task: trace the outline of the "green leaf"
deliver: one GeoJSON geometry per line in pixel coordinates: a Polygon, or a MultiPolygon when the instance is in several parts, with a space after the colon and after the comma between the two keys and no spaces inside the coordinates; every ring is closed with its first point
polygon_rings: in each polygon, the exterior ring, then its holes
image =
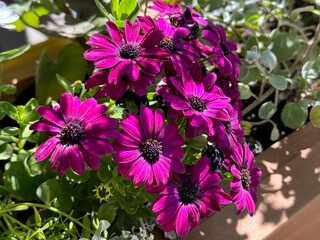
{"type": "Polygon", "coordinates": [[[296,19],[300,13],[305,12],[313,12],[315,8],[314,6],[310,5],[308,6],[302,7],[294,9],[293,10],[291,13],[291,17],[294,19],[296,19]]]}
{"type": "Polygon", "coordinates": [[[5,101],[1,101],[0,104],[0,111],[4,113],[11,118],[11,119],[16,120],[17,112],[17,110],[15,106],[14,106],[10,103],[5,101]]]}
{"type": "Polygon", "coordinates": [[[99,208],[97,214],[99,220],[106,220],[110,223],[112,223],[115,219],[116,215],[116,211],[115,207],[108,203],[103,203],[99,208]]]}
{"type": "Polygon", "coordinates": [[[279,90],[283,90],[282,91],[287,89],[288,82],[285,77],[284,77],[280,75],[271,75],[269,78],[269,83],[275,88],[279,90]]]}
{"type": "Polygon", "coordinates": [[[74,205],[74,201],[73,192],[69,190],[71,189],[65,189],[61,186],[61,182],[57,179],[49,179],[41,184],[36,190],[37,195],[44,203],[48,204],[54,200],[54,206],[64,211],[70,211],[74,205]]]}
{"type": "Polygon", "coordinates": [[[293,34],[285,32],[282,32],[275,36],[275,37],[269,46],[270,50],[275,54],[279,62],[293,58],[296,55],[300,48],[300,44],[299,39],[296,34],[293,34]]]}
{"type": "Polygon", "coordinates": [[[102,14],[107,18],[109,18],[107,19],[113,21],[115,20],[113,16],[110,14],[99,0],[95,0],[95,3],[102,14]]]}
{"type": "Polygon", "coordinates": [[[60,85],[67,91],[73,94],[73,90],[71,84],[64,78],[58,74],[56,74],[57,79],[60,85]]]}
{"type": "Polygon", "coordinates": [[[134,196],[128,196],[130,197],[126,197],[125,202],[125,211],[132,215],[134,215],[137,211],[139,207],[139,204],[137,200],[134,196]]]}
{"type": "Polygon", "coordinates": [[[11,84],[0,84],[0,92],[4,92],[5,94],[10,95],[15,94],[17,90],[15,85],[11,84]]]}
{"type": "Polygon", "coordinates": [[[46,170],[46,162],[41,162],[37,161],[34,157],[34,154],[30,154],[28,157],[27,156],[23,162],[26,170],[26,171],[30,177],[33,177],[42,174],[42,172],[46,170]]]}
{"type": "Polygon", "coordinates": [[[19,200],[27,201],[38,200],[38,198],[36,194],[36,190],[39,185],[44,181],[44,177],[41,175],[33,177],[29,176],[25,169],[23,161],[17,161],[13,162],[10,162],[5,165],[6,173],[4,179],[4,185],[8,188],[11,193],[11,197],[13,197],[19,200]]]}
{"type": "Polygon", "coordinates": [[[0,146],[0,160],[4,160],[8,159],[12,156],[13,152],[13,150],[10,144],[9,143],[5,143],[1,145],[0,146]]]}
{"type": "Polygon", "coordinates": [[[113,186],[122,196],[126,196],[126,192],[123,184],[120,180],[119,182],[118,179],[111,179],[113,180],[111,182],[113,186]]]}
{"type": "Polygon", "coordinates": [[[200,150],[204,148],[205,146],[206,148],[207,142],[208,144],[207,137],[203,135],[201,136],[194,137],[190,139],[187,139],[188,145],[195,149],[200,150]]]}
{"type": "Polygon", "coordinates": [[[65,46],[59,53],[57,61],[52,60],[45,51],[41,56],[36,75],[36,97],[40,104],[45,104],[49,103],[50,99],[57,100],[60,95],[65,90],[57,83],[57,79],[56,75],[58,74],[66,79],[71,82],[78,80],[83,80],[87,72],[87,61],[83,58],[83,54],[84,50],[78,43],[74,42],[65,46]]]}
{"type": "Polygon", "coordinates": [[[1,62],[12,59],[21,55],[27,51],[30,47],[30,45],[28,44],[26,45],[24,45],[19,48],[18,48],[3,52],[0,53],[0,62],[1,62]]]}
{"type": "Polygon", "coordinates": [[[255,37],[250,37],[245,41],[245,45],[244,50],[245,52],[250,51],[251,48],[255,46],[256,49],[258,49],[259,43],[258,44],[258,39],[255,37]]]}
{"type": "Polygon", "coordinates": [[[249,63],[254,63],[256,61],[260,58],[260,55],[258,51],[258,47],[257,46],[253,46],[251,49],[246,52],[246,61],[249,63]]]}
{"type": "Polygon", "coordinates": [[[90,171],[86,171],[85,173],[80,175],[75,173],[70,169],[68,169],[65,174],[66,177],[68,181],[69,181],[79,184],[84,183],[88,181],[90,177],[90,171]]]}
{"type": "Polygon", "coordinates": [[[271,133],[270,138],[272,141],[276,141],[278,140],[280,135],[279,132],[279,131],[276,125],[274,125],[272,130],[271,133]]]}
{"type": "Polygon", "coordinates": [[[110,6],[112,14],[115,18],[116,19],[120,19],[119,8],[119,1],[121,0],[111,0],[110,2],[110,6]]]}
{"type": "Polygon", "coordinates": [[[258,114],[259,118],[264,119],[270,119],[276,111],[277,110],[276,105],[272,102],[271,101],[263,103],[259,109],[258,114]]]}
{"type": "Polygon", "coordinates": [[[308,116],[308,113],[306,109],[300,106],[297,103],[291,102],[285,105],[281,113],[281,119],[285,126],[292,129],[295,129],[303,125],[305,122],[308,116]]]}
{"type": "Polygon", "coordinates": [[[251,90],[249,85],[241,83],[239,83],[239,86],[240,98],[243,100],[251,98],[252,94],[251,90]]]}
{"type": "Polygon", "coordinates": [[[271,72],[275,67],[277,63],[277,59],[274,53],[269,50],[266,50],[262,52],[259,59],[259,62],[271,72]]]}
{"type": "Polygon", "coordinates": [[[136,0],[121,0],[119,7],[120,19],[122,20],[131,19],[139,10],[139,6],[136,0]]]}
{"type": "Polygon", "coordinates": [[[318,128],[320,128],[320,105],[319,105],[312,107],[312,108],[310,112],[310,120],[313,125],[314,126],[318,128]]]}
{"type": "Polygon", "coordinates": [[[3,134],[11,136],[16,136],[20,133],[20,129],[17,127],[6,127],[2,129],[2,134],[3,134]]]}
{"type": "Polygon", "coordinates": [[[23,22],[32,27],[37,28],[39,27],[39,22],[40,24],[39,17],[34,11],[30,10],[22,14],[21,18],[23,21],[23,22]]]}

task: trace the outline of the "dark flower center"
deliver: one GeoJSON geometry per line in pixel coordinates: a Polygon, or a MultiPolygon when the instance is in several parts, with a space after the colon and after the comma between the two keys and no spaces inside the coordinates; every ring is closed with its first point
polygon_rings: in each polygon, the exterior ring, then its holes
{"type": "Polygon", "coordinates": [[[142,153],[142,157],[143,155],[144,159],[150,162],[153,162],[154,160],[158,160],[160,152],[162,149],[162,145],[155,139],[150,138],[141,144],[140,150],[142,153]]]}
{"type": "Polygon", "coordinates": [[[83,135],[83,128],[80,123],[76,122],[70,122],[66,124],[61,128],[60,136],[60,140],[61,144],[66,145],[74,145],[79,143],[83,135]]]}
{"type": "Polygon", "coordinates": [[[243,188],[247,189],[249,188],[251,184],[251,180],[250,171],[247,169],[242,169],[240,176],[241,176],[241,180],[243,188]]]}
{"type": "Polygon", "coordinates": [[[231,128],[231,123],[227,121],[222,121],[222,123],[226,129],[226,130],[230,130],[231,128]]]}
{"type": "Polygon", "coordinates": [[[184,36],[184,40],[190,40],[198,38],[199,34],[199,26],[197,22],[193,22],[191,23],[187,23],[186,22],[185,27],[189,29],[190,31],[189,36],[188,34],[185,38],[184,36]]]}
{"type": "Polygon", "coordinates": [[[188,179],[187,178],[186,182],[181,185],[178,189],[180,200],[184,205],[185,205],[196,202],[199,198],[200,200],[201,194],[200,189],[188,179]]]}
{"type": "Polygon", "coordinates": [[[134,59],[138,57],[139,55],[139,48],[136,46],[132,44],[127,44],[123,46],[122,47],[120,50],[120,56],[125,59],[134,59]]]}
{"type": "Polygon", "coordinates": [[[225,44],[221,44],[220,47],[222,50],[225,56],[227,56],[231,53],[230,52],[226,45],[225,44]]]}
{"type": "Polygon", "coordinates": [[[224,155],[223,151],[219,148],[215,147],[211,145],[208,145],[207,149],[205,150],[204,155],[208,157],[209,158],[211,162],[211,166],[210,169],[212,170],[216,170],[221,176],[221,170],[223,169],[224,155]]]}
{"type": "Polygon", "coordinates": [[[198,97],[193,96],[193,98],[192,96],[189,100],[189,102],[192,108],[199,112],[203,112],[205,109],[205,104],[204,100],[203,100],[198,97]]]}
{"type": "Polygon", "coordinates": [[[158,46],[161,48],[163,48],[172,52],[174,50],[174,46],[173,42],[171,38],[165,37],[167,38],[165,38],[160,42],[158,46]]]}

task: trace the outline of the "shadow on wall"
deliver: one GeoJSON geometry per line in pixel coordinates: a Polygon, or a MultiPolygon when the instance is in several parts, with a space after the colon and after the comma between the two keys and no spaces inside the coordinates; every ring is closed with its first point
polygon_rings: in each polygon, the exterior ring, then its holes
{"type": "Polygon", "coordinates": [[[320,151],[320,129],[316,129],[310,123],[290,135],[281,141],[276,143],[257,157],[256,158],[256,165],[262,169],[263,173],[258,197],[257,210],[254,216],[250,217],[246,212],[236,215],[236,207],[232,205],[225,206],[220,213],[213,215],[209,218],[204,220],[198,228],[192,231],[186,239],[191,240],[209,240],[240,239],[259,240],[267,237],[279,227],[283,223],[287,222],[294,214],[318,195],[320,194],[320,163],[319,159],[320,151]]]}

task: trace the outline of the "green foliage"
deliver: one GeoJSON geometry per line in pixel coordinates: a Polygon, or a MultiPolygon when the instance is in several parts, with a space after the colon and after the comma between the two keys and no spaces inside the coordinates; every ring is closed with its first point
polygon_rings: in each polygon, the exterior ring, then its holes
{"type": "Polygon", "coordinates": [[[67,83],[67,81],[73,82],[77,80],[83,80],[87,71],[88,66],[86,61],[84,60],[83,55],[84,50],[78,43],[74,42],[65,46],[58,54],[58,59],[56,60],[51,59],[45,51],[41,57],[36,76],[36,97],[40,103],[48,103],[48,100],[52,99],[57,100],[60,95],[64,90],[63,88],[70,90],[70,84],[67,83]],[[63,87],[57,87],[58,81],[63,87]]]}

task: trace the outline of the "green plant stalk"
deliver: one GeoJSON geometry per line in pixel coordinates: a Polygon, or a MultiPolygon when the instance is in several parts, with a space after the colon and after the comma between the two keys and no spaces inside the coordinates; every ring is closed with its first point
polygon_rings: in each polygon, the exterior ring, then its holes
{"type": "Polygon", "coordinates": [[[18,220],[10,215],[6,213],[5,216],[13,222],[15,222],[23,228],[29,231],[34,232],[34,230],[29,227],[18,220]]]}
{"type": "Polygon", "coordinates": [[[217,56],[214,54],[211,55],[206,58],[199,60],[198,64],[199,63],[200,64],[209,60],[217,56]]]}
{"type": "Polygon", "coordinates": [[[259,99],[254,101],[244,109],[242,111],[243,116],[244,116],[250,112],[256,107],[263,102],[270,96],[275,92],[275,88],[271,87],[270,87],[259,99]]]}
{"type": "Polygon", "coordinates": [[[320,24],[318,24],[315,31],[313,38],[308,41],[308,47],[305,54],[303,55],[301,59],[297,59],[290,68],[290,70],[289,74],[292,79],[295,79],[301,71],[299,71],[307,61],[312,54],[315,47],[316,47],[320,40],[320,24]]]}
{"type": "MultiPolygon", "coordinates": [[[[92,234],[94,234],[94,232],[86,226],[84,225],[78,220],[74,218],[68,214],[59,210],[59,209],[46,205],[42,204],[32,203],[25,202],[23,203],[19,203],[11,205],[11,208],[15,208],[20,206],[23,205],[30,207],[34,207],[46,209],[56,213],[60,215],[65,217],[76,224],[90,232],[92,234]]],[[[11,212],[10,208],[8,209],[1,212],[11,212]]]]}

